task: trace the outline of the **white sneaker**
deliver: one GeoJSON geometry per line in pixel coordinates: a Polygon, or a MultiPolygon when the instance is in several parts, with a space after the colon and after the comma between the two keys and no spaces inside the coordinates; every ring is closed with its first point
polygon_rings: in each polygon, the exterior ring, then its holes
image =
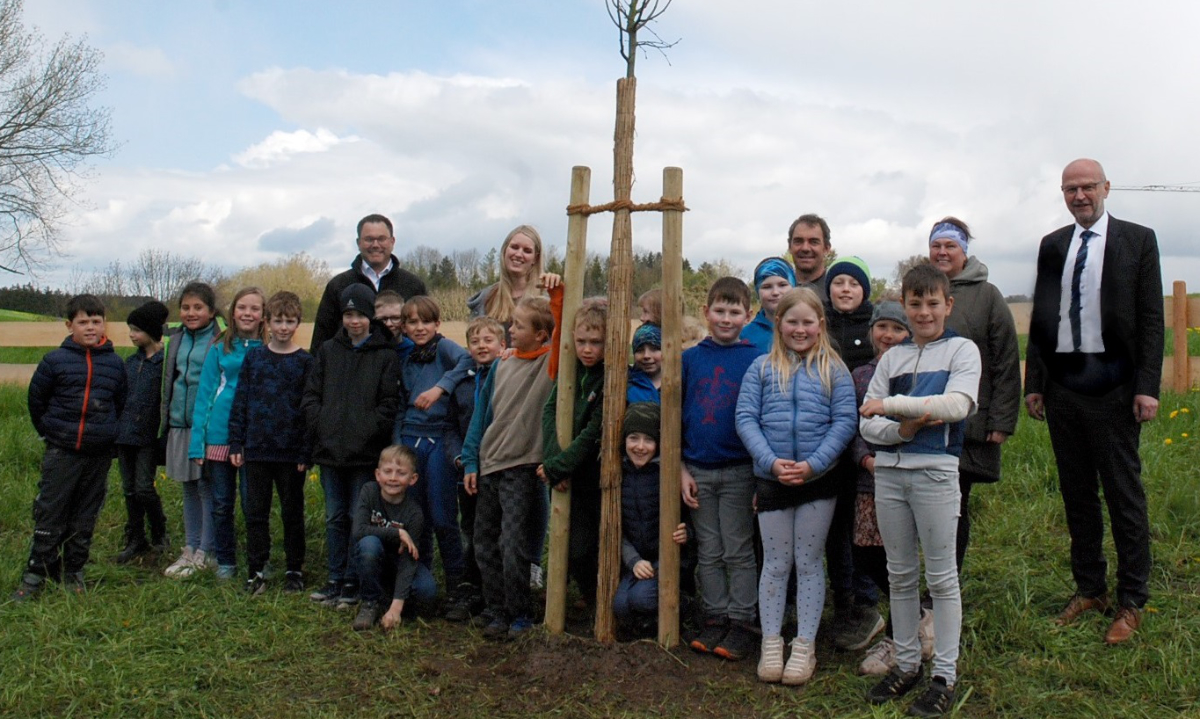
{"type": "Polygon", "coordinates": [[[921,646],[922,659],[928,661],[933,657],[935,644],[935,635],[933,611],[929,609],[922,608],[918,629],[918,634],[921,646]]]}
{"type": "Polygon", "coordinates": [[[816,665],[814,641],[806,641],[797,636],[791,643],[792,651],[783,672],[782,681],[783,685],[801,685],[807,682],[813,675],[816,665]]]}
{"type": "Polygon", "coordinates": [[[190,547],[185,545],[179,558],[164,570],[164,575],[173,578],[182,578],[190,576],[195,570],[194,559],[195,551],[190,547]]]}
{"type": "Polygon", "coordinates": [[[859,668],[859,673],[863,675],[878,676],[885,676],[896,667],[894,642],[889,638],[884,638],[872,646],[867,652],[859,668]]]}
{"type": "Polygon", "coordinates": [[[203,550],[196,550],[193,554],[193,565],[196,570],[205,570],[217,568],[217,563],[214,557],[210,555],[203,550]]]}
{"type": "Polygon", "coordinates": [[[757,677],[761,682],[777,683],[782,680],[784,669],[784,643],[781,636],[764,636],[762,640],[760,658],[757,669],[757,677]]]}

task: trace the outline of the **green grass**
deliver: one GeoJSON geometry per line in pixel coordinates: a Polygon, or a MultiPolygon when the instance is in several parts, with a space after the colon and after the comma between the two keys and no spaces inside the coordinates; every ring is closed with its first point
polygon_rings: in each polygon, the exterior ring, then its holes
{"type": "Polygon", "coordinates": [[[61,321],[61,318],[54,317],[19,311],[6,309],[0,309],[0,322],[31,322],[35,321],[40,322],[46,322],[61,321]]]}
{"type": "MultiPolygon", "coordinates": [[[[37,364],[50,351],[56,347],[0,347],[0,364],[37,364]]],[[[123,358],[129,357],[137,349],[131,346],[115,346],[114,351],[123,358]]]]}
{"type": "MultiPolygon", "coordinates": [[[[0,716],[92,716],[633,717],[899,717],[897,708],[869,708],[861,698],[871,681],[854,675],[859,654],[834,652],[824,631],[815,680],[800,690],[756,683],[753,663],[727,664],[680,649],[669,653],[644,643],[604,648],[585,638],[550,638],[540,633],[511,646],[488,644],[473,630],[435,620],[409,621],[392,635],[351,632],[350,617],[271,590],[254,600],[206,575],[183,581],[165,580],[156,567],[118,567],[110,561],[120,547],[124,510],[115,467],[88,568],[89,594],[76,598],[53,588],[38,601],[19,606],[7,603],[28,549],[41,449],[24,413],[24,390],[6,386],[0,389],[0,696],[0,716]]],[[[1152,596],[1142,631],[1126,646],[1106,647],[1101,638],[1107,623],[1095,614],[1068,628],[1056,628],[1051,620],[1072,592],[1067,537],[1045,425],[1024,420],[1005,449],[1005,478],[973,492],[973,537],[964,577],[964,618],[958,717],[1195,717],[1200,695],[1195,673],[1200,655],[1200,498],[1194,479],[1200,452],[1200,394],[1163,397],[1161,417],[1143,429],[1142,446],[1153,536],[1152,596]]],[[[308,485],[306,506],[310,585],[324,579],[322,504],[318,485],[308,485]]],[[[174,538],[181,536],[179,488],[160,481],[174,538]]]]}

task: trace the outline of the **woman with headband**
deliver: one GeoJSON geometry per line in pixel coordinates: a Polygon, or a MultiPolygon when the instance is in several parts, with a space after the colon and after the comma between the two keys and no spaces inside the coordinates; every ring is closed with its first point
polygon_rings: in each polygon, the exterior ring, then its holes
{"type": "Polygon", "coordinates": [[[773,341],[775,311],[784,294],[796,285],[795,273],[790,263],[780,257],[770,257],[761,261],[755,269],[753,279],[753,285],[760,302],[760,310],[740,334],[741,339],[749,341],[765,353],[770,352],[773,341]]]}
{"type": "Polygon", "coordinates": [[[962,498],[957,537],[956,561],[960,577],[970,532],[968,505],[971,486],[976,483],[991,483],[999,480],[1001,468],[1001,445],[1015,431],[1021,399],[1021,382],[1017,333],[1012,315],[999,289],[988,281],[988,268],[968,251],[972,237],[966,223],[954,217],[945,217],[932,226],[929,243],[929,260],[949,277],[954,306],[946,322],[947,328],[974,341],[980,352],[983,370],[978,395],[978,411],[967,420],[964,444],[960,458],[959,478],[962,498]]]}

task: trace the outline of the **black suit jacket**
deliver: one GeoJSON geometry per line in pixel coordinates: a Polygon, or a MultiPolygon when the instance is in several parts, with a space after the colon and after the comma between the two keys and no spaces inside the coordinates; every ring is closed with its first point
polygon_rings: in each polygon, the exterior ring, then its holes
{"type": "MultiPolygon", "coordinates": [[[[1164,342],[1163,296],[1159,254],[1155,232],[1151,229],[1109,216],[1100,294],[1102,337],[1106,352],[1129,362],[1134,369],[1134,393],[1158,398],[1160,389],[1164,342]]],[[[1045,392],[1048,364],[1055,361],[1058,337],[1063,271],[1074,228],[1073,223],[1042,238],[1038,259],[1026,363],[1026,394],[1045,392]]]]}

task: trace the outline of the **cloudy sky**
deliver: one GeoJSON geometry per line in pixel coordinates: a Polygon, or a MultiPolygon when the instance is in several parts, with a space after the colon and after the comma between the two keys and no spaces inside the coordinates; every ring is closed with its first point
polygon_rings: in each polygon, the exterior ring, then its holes
{"type": "MultiPolygon", "coordinates": [[[[592,201],[610,199],[615,81],[625,70],[602,0],[192,1],[164,3],[128,0],[26,0],[26,21],[50,37],[85,34],[103,52],[118,153],[102,162],[66,232],[68,256],[42,277],[49,283],[156,246],[234,268],[304,250],[341,269],[353,257],[354,222],[367,212],[384,212],[396,223],[398,254],[415,245],[488,250],[516,224],[535,224],[549,244],[564,246],[570,167],[593,168],[592,201]]],[[[978,238],[972,247],[1006,295],[1030,292],[1038,239],[1069,220],[1058,189],[1062,165],[1079,156],[1097,157],[1115,185],[1200,184],[1200,95],[1195,74],[1200,65],[1200,3],[1184,0],[1145,3],[1099,0],[1086,4],[1036,0],[983,3],[953,1],[676,0],[655,30],[677,46],[639,59],[635,202],[658,199],[664,165],[684,168],[686,255],[695,263],[724,258],[748,272],[761,257],[782,251],[789,221],[806,211],[829,218],[837,252],[865,257],[876,275],[891,275],[897,260],[924,251],[927,227],[946,213],[968,220],[978,238]]],[[[1113,214],[1157,229],[1166,280],[1183,279],[1200,292],[1200,193],[1113,192],[1107,205],[1113,214]]],[[[648,250],[661,242],[656,219],[639,217],[634,245],[648,250]]],[[[599,215],[590,224],[591,248],[606,253],[611,222],[599,215]]]]}

